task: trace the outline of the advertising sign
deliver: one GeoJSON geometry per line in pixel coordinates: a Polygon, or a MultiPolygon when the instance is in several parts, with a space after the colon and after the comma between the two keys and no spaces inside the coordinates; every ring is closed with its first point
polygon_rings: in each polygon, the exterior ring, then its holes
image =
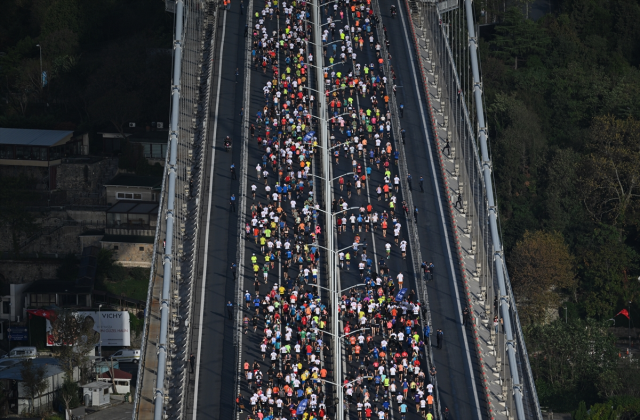
{"type": "MultiPolygon", "coordinates": [[[[77,314],[93,320],[93,329],[101,335],[101,342],[102,346],[130,346],[130,320],[128,311],[79,311],[77,314]]],[[[47,346],[55,346],[52,334],[52,325],[49,319],[46,320],[47,338],[47,346]]]]}

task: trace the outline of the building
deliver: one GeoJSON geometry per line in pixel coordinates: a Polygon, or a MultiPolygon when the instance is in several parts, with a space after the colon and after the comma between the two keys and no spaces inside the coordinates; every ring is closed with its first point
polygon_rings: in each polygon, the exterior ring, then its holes
{"type": "Polygon", "coordinates": [[[0,128],[0,166],[12,168],[9,170],[3,170],[3,174],[12,173],[18,174],[23,173],[33,178],[48,177],[49,190],[56,190],[57,170],[65,157],[73,156],[88,155],[89,149],[89,141],[88,134],[74,136],[73,131],[0,128]]]}
{"type": "MultiPolygon", "coordinates": [[[[31,402],[27,389],[24,384],[21,371],[23,366],[22,362],[0,371],[0,382],[8,400],[9,412],[16,414],[21,414],[29,410],[31,402]]],[[[59,363],[58,359],[52,358],[37,358],[32,359],[34,367],[45,366],[45,377],[47,380],[47,388],[39,397],[34,399],[34,407],[36,410],[41,407],[50,407],[55,399],[58,390],[62,387],[65,378],[65,374],[59,363]]],[[[74,366],[73,373],[73,381],[79,381],[79,369],[74,366]]]]}
{"type": "Polygon", "coordinates": [[[125,267],[142,267],[147,268],[151,267],[153,252],[154,236],[122,235],[104,235],[100,242],[103,249],[112,249],[115,262],[125,267]]]}
{"type": "Polygon", "coordinates": [[[146,202],[120,201],[106,210],[106,228],[105,233],[108,235],[127,235],[154,236],[157,224],[159,202],[146,202]]]}
{"type": "Polygon", "coordinates": [[[125,151],[125,142],[141,146],[144,157],[148,160],[150,164],[158,163],[164,165],[167,156],[169,133],[163,122],[153,122],[142,127],[136,127],[136,123],[132,123],[125,129],[126,133],[99,132],[98,134],[102,136],[102,149],[105,154],[110,155],[116,155],[125,151]]]}
{"type": "Polygon", "coordinates": [[[80,261],[78,277],[75,281],[52,280],[46,279],[36,281],[28,285],[24,291],[24,307],[32,309],[43,309],[53,307],[73,307],[81,309],[90,309],[92,306],[92,296],[94,289],[98,255],[100,251],[98,247],[90,246],[83,249],[82,257],[80,261]]]}
{"type": "Polygon", "coordinates": [[[130,174],[119,174],[105,184],[106,190],[106,200],[108,205],[112,205],[122,200],[155,202],[159,202],[162,181],[162,177],[146,176],[142,176],[130,174]]]}
{"type": "Polygon", "coordinates": [[[83,391],[83,400],[86,406],[102,406],[110,403],[110,391],[111,385],[104,382],[97,381],[82,385],[83,391]]]}
{"type": "MultiPolygon", "coordinates": [[[[121,394],[126,394],[131,392],[130,383],[132,379],[132,374],[126,372],[119,369],[113,368],[113,375],[115,379],[115,388],[116,393],[121,394]]],[[[107,371],[99,375],[98,381],[107,383],[112,384],[111,369],[108,369],[107,371]]]]}
{"type": "Polygon", "coordinates": [[[107,202],[112,205],[106,210],[106,227],[103,235],[99,240],[95,235],[84,238],[87,243],[94,243],[98,239],[102,248],[113,250],[116,263],[128,267],[151,267],[154,240],[157,224],[162,177],[142,176],[127,174],[119,174],[106,185],[107,202]]]}

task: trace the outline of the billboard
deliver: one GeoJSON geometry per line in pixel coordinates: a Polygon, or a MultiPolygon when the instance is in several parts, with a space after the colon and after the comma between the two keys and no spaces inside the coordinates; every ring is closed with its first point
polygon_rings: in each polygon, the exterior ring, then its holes
{"type": "MultiPolygon", "coordinates": [[[[101,335],[101,342],[102,346],[130,346],[130,315],[128,311],[80,311],[76,313],[94,320],[93,330],[101,335]]],[[[47,346],[53,346],[54,342],[52,335],[52,325],[49,318],[46,319],[47,341],[47,346]]]]}

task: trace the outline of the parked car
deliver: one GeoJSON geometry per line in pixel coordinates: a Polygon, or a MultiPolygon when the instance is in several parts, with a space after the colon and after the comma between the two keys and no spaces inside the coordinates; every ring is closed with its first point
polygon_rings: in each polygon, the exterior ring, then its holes
{"type": "Polygon", "coordinates": [[[111,355],[110,359],[115,361],[116,360],[122,363],[130,362],[137,363],[139,362],[141,351],[140,349],[122,349],[111,355]]]}
{"type": "Polygon", "coordinates": [[[37,357],[37,351],[36,347],[17,347],[9,351],[9,353],[3,356],[3,358],[18,359],[24,359],[28,358],[33,359],[37,357]]]}

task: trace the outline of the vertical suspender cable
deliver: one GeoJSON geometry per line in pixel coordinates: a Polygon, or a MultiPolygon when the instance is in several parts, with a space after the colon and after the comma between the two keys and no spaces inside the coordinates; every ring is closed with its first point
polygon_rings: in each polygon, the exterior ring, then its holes
{"type": "Polygon", "coordinates": [[[182,38],[184,5],[183,0],[176,0],[176,17],[174,51],[174,63],[172,93],[172,102],[169,151],[170,155],[168,173],[169,182],[168,187],[166,222],[166,243],[163,260],[163,284],[161,302],[161,321],[160,336],[158,348],[158,365],[155,398],[154,420],[162,420],[165,396],[164,386],[167,356],[167,340],[172,266],[173,254],[174,204],[175,196],[178,123],[180,99],[180,84],[182,49],[182,38]]]}

